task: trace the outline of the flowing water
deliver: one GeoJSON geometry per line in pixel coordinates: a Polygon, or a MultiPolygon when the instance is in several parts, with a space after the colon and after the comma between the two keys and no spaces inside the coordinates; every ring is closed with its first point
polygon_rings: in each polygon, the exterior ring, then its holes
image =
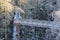
{"type": "Polygon", "coordinates": [[[13,33],[13,40],[17,40],[16,34],[17,36],[16,27],[14,24],[13,33]]]}
{"type": "MultiPolygon", "coordinates": [[[[17,10],[14,18],[15,21],[16,19],[16,22],[21,19],[22,19],[22,18],[19,12],[17,10]]],[[[16,25],[14,25],[13,32],[13,40],[17,40],[17,36],[16,25]]]]}

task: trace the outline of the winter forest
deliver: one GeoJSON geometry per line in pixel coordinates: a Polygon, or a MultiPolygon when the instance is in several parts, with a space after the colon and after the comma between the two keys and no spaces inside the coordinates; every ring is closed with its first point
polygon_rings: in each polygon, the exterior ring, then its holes
{"type": "Polygon", "coordinates": [[[60,0],[0,0],[0,40],[60,40],[60,0]]]}

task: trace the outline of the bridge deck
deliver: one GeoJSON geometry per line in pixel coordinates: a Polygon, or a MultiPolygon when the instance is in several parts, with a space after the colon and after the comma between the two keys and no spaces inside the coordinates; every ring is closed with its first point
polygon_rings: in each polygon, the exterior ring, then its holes
{"type": "Polygon", "coordinates": [[[39,27],[50,28],[51,28],[53,22],[52,21],[48,21],[40,20],[28,19],[22,19],[18,20],[14,20],[15,25],[16,23],[20,23],[20,25],[26,25],[39,27]]]}

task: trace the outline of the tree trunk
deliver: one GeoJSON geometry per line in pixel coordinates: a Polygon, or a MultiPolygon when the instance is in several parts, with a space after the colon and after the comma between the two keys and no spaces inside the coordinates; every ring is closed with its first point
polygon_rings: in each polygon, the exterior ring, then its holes
{"type": "Polygon", "coordinates": [[[7,27],[4,23],[4,34],[5,32],[4,40],[7,40],[7,27]]]}

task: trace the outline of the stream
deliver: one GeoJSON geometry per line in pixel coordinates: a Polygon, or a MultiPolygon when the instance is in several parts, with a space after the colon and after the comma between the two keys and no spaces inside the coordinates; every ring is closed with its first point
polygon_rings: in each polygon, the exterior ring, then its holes
{"type": "Polygon", "coordinates": [[[13,40],[17,40],[16,34],[17,36],[16,27],[14,24],[13,33],[13,40]]]}
{"type": "MultiPolygon", "coordinates": [[[[21,15],[17,10],[16,10],[15,14],[16,13],[14,18],[14,22],[16,19],[16,22],[21,19],[22,19],[21,15]]],[[[13,34],[13,40],[17,40],[17,36],[16,25],[14,23],[13,34]]]]}

